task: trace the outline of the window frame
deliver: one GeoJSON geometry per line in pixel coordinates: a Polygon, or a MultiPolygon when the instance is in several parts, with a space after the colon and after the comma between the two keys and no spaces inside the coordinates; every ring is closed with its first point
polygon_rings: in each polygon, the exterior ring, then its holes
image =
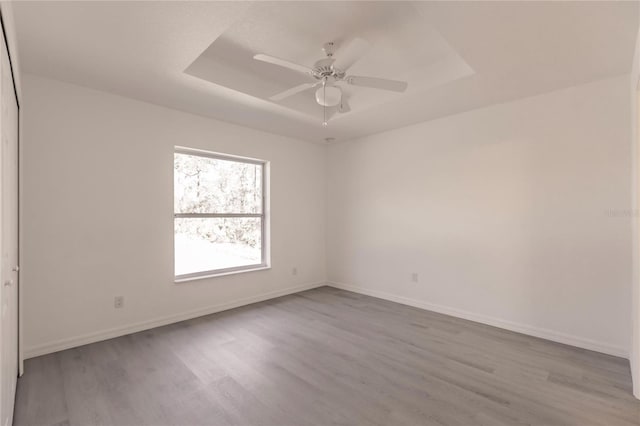
{"type": "Polygon", "coordinates": [[[173,160],[175,165],[175,154],[180,154],[210,158],[218,160],[252,164],[261,166],[261,213],[176,213],[175,208],[175,189],[172,185],[174,200],[174,216],[173,220],[174,232],[174,282],[181,282],[245,272],[261,270],[270,268],[269,244],[267,240],[269,236],[268,227],[269,227],[268,212],[269,161],[232,155],[179,146],[175,146],[173,160]],[[241,217],[260,218],[261,222],[261,263],[253,264],[195,272],[186,274],[176,275],[175,268],[176,247],[175,242],[175,220],[181,218],[243,218],[241,217]]]}

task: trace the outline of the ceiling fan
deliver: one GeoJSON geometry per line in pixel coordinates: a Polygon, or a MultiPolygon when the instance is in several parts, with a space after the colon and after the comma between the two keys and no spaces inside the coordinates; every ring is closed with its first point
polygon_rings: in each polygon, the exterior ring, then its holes
{"type": "Polygon", "coordinates": [[[293,95],[319,86],[315,93],[316,102],[323,107],[324,118],[323,125],[327,127],[327,107],[337,107],[337,112],[342,113],[350,111],[350,107],[342,92],[340,85],[344,83],[350,85],[374,88],[399,92],[404,92],[408,86],[407,82],[370,77],[346,75],[347,70],[369,51],[369,44],[361,38],[356,38],[339,50],[337,58],[334,58],[335,46],[333,42],[324,43],[323,50],[326,57],[316,61],[312,68],[265,54],[254,54],[254,59],[290,69],[311,76],[315,81],[299,85],[269,97],[273,101],[280,101],[293,95]]]}

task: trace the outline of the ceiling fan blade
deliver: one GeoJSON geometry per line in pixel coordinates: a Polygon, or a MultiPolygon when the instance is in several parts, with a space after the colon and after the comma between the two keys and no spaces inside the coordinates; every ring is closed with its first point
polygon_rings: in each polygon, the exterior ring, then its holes
{"type": "Polygon", "coordinates": [[[399,92],[404,92],[408,86],[407,82],[392,80],[378,78],[359,76],[349,76],[344,79],[348,84],[358,86],[368,87],[399,92]]]}
{"type": "Polygon", "coordinates": [[[253,58],[259,61],[270,63],[276,65],[290,69],[296,71],[303,73],[309,74],[313,71],[311,68],[301,65],[282,59],[268,55],[264,54],[256,54],[253,58]]]}
{"type": "Polygon", "coordinates": [[[350,111],[351,111],[351,109],[347,99],[343,96],[341,99],[341,101],[338,105],[337,108],[337,112],[342,113],[346,113],[350,111]]]}
{"type": "Polygon", "coordinates": [[[286,98],[303,91],[310,89],[319,84],[320,83],[305,83],[300,85],[299,85],[272,96],[269,99],[273,101],[279,101],[286,98]]]}
{"type": "Polygon", "coordinates": [[[342,71],[346,71],[369,51],[370,45],[364,40],[360,38],[355,38],[339,50],[335,55],[336,59],[333,65],[333,67],[342,71]]]}

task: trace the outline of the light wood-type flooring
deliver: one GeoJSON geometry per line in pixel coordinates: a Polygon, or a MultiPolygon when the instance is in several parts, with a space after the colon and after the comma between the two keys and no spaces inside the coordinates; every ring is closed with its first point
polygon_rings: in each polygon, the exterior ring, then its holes
{"type": "Polygon", "coordinates": [[[14,425],[186,425],[499,425],[640,425],[640,401],[633,398],[629,361],[329,287],[324,287],[269,301],[27,360],[23,377],[19,380],[14,425]]]}

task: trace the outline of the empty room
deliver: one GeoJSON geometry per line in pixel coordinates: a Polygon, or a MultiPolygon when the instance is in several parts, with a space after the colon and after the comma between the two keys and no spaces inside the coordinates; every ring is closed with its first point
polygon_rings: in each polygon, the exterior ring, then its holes
{"type": "Polygon", "coordinates": [[[640,1],[59,1],[0,1],[0,426],[422,426],[640,426],[640,1]]]}

